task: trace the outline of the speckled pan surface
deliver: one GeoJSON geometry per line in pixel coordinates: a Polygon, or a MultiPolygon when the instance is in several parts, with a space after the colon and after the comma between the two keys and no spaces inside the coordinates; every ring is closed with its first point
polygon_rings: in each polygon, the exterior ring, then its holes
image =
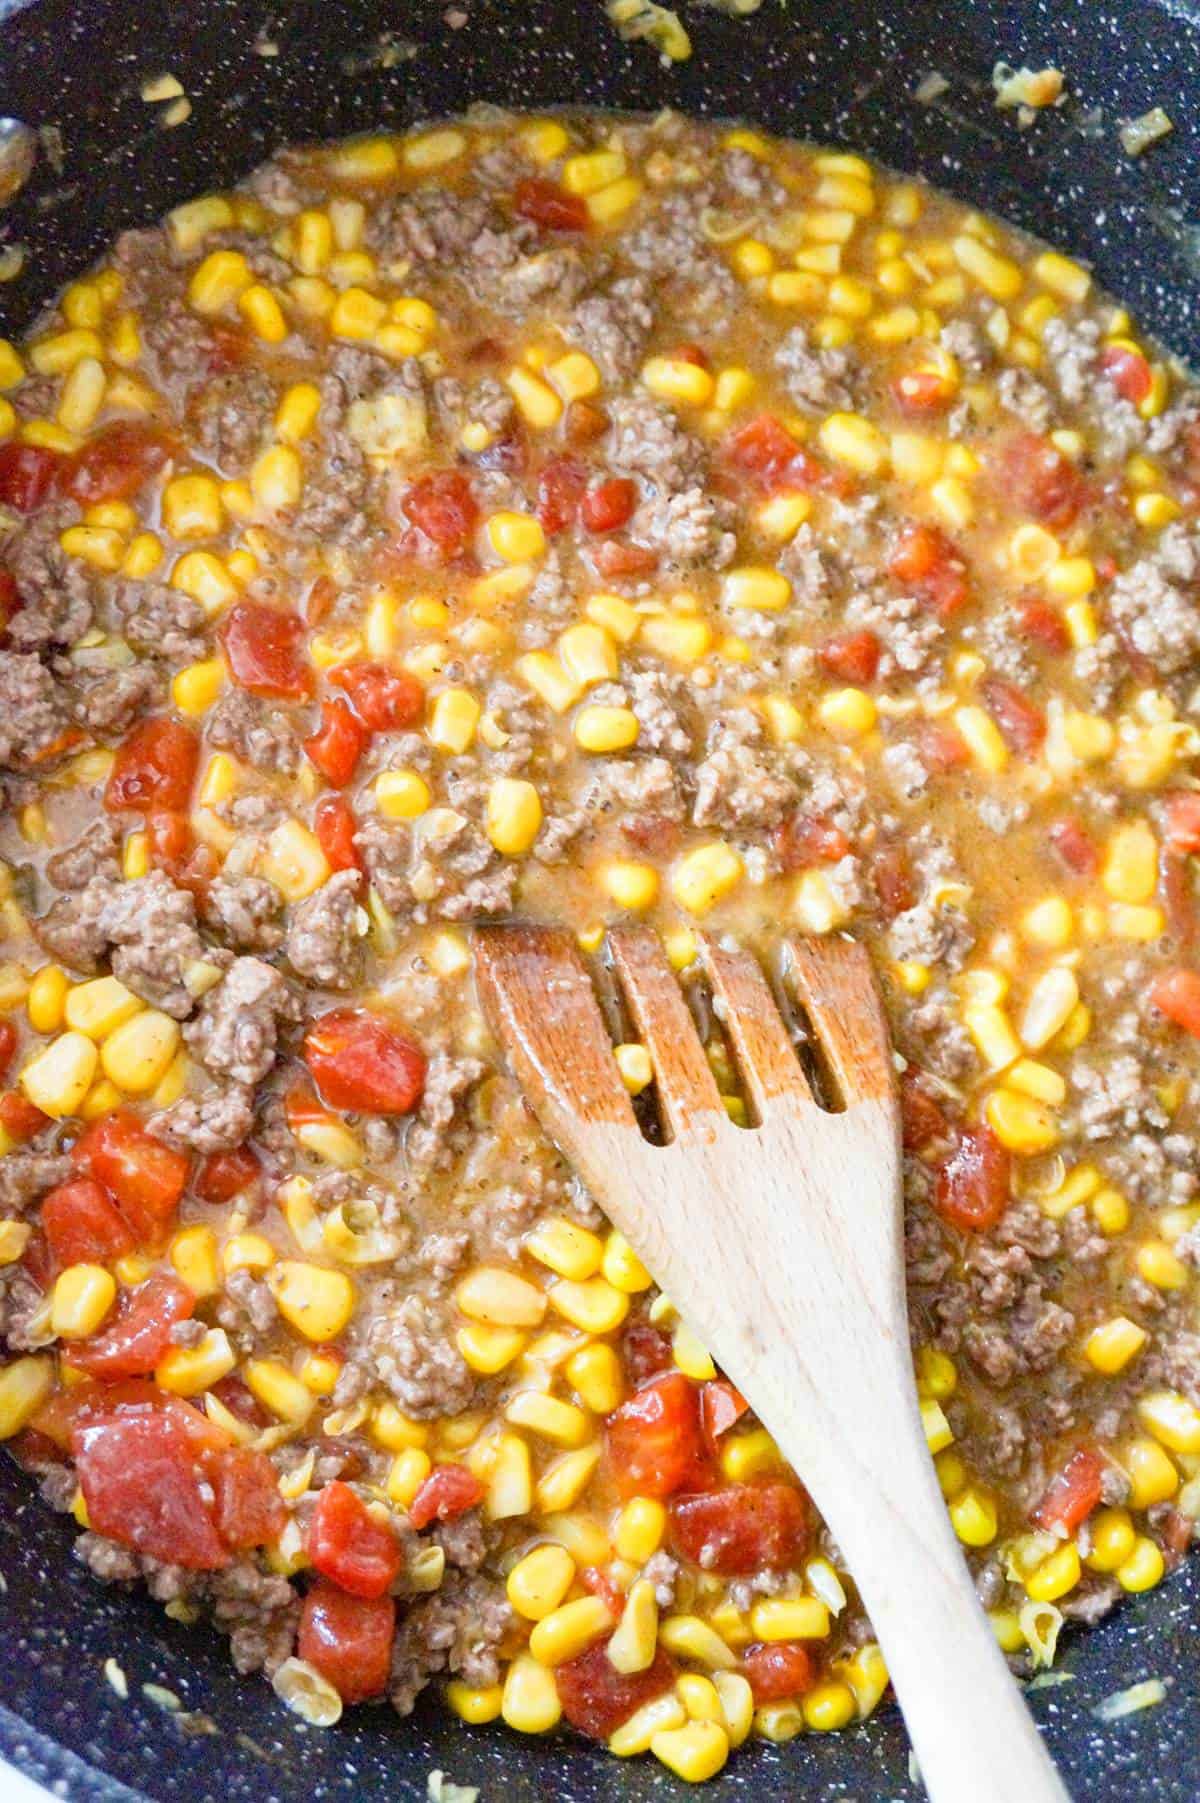
{"type": "MultiPolygon", "coordinates": [[[[0,218],[0,239],[34,247],[24,275],[0,288],[0,331],[15,331],[123,225],[151,220],[177,201],[243,173],[279,143],[451,112],[479,99],[528,106],[580,103],[746,115],[777,131],[858,147],[1006,215],[1083,257],[1173,349],[1200,363],[1200,7],[1191,0],[1059,0],[1036,6],[977,0],[881,7],[844,0],[768,0],[750,21],[731,20],[698,4],[682,7],[696,47],[690,63],[664,70],[647,46],[618,44],[597,0],[456,0],[451,28],[442,4],[331,0],[246,4],[231,0],[0,1],[0,112],[62,133],[58,168],[43,154],[24,193],[0,218]],[[993,108],[989,74],[996,59],[1066,70],[1071,101],[1024,133],[993,108]],[[1175,135],[1137,164],[1122,154],[1115,125],[1157,104],[1176,120],[1175,135]],[[170,131],[138,92],[144,80],[172,72],[193,102],[190,120],[170,131]],[[912,90],[935,68],[951,85],[933,107],[916,104],[912,90]]],[[[0,1753],[74,1801],[135,1796],[240,1803],[425,1798],[431,1770],[480,1786],[487,1803],[661,1799],[694,1794],[641,1763],[622,1765],[584,1745],[467,1729],[428,1706],[403,1727],[388,1712],[357,1711],[354,1723],[323,1736],[288,1717],[264,1685],[238,1682],[216,1637],[170,1623],[147,1599],[100,1589],[69,1557],[70,1531],[36,1504],[7,1460],[0,1471],[0,1753]],[[127,1674],[129,1696],[123,1701],[103,1676],[109,1658],[127,1674]],[[175,1713],[143,1693],[147,1683],[179,1698],[175,1713]]],[[[1091,1803],[1191,1803],[1200,1793],[1200,1590],[1194,1566],[1071,1644],[1053,1685],[1031,1698],[1074,1795],[1091,1803]],[[1102,1727],[1091,1711],[1108,1694],[1151,1675],[1169,1681],[1166,1703],[1120,1724],[1102,1727]]],[[[754,1751],[703,1792],[706,1798],[915,1799],[899,1717],[886,1711],[861,1732],[754,1751]]]]}

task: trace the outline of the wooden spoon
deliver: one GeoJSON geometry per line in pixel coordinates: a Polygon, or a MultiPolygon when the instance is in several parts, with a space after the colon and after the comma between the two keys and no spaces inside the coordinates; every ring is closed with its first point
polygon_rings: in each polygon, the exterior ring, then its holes
{"type": "Polygon", "coordinates": [[[654,932],[636,928],[611,934],[611,960],[640,1037],[651,1053],[667,1145],[651,1145],[637,1123],[587,969],[569,933],[520,926],[482,929],[474,942],[477,981],[487,1017],[542,1123],[689,1324],[776,1439],[832,1530],[878,1635],[929,1795],[938,1803],[1047,1803],[1067,1797],[977,1600],[928,1455],[914,1387],[903,1280],[901,1166],[897,1106],[888,1031],[867,954],[854,942],[829,939],[795,941],[785,947],[785,973],[839,1095],[839,1113],[819,1105],[759,965],[727,941],[700,936],[700,955],[756,1124],[749,1132],[729,1120],[682,992],[654,932]]]}

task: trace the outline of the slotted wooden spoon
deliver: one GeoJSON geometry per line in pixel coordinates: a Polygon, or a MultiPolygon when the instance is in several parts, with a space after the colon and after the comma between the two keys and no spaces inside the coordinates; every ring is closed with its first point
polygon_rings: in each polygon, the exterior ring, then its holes
{"type": "Polygon", "coordinates": [[[651,1052],[667,1145],[651,1145],[638,1127],[586,965],[566,932],[518,926],[483,929],[475,937],[476,974],[485,1013],[542,1123],[707,1348],[776,1439],[835,1535],[879,1638],[929,1795],[938,1803],[1061,1803],[1066,1795],[980,1608],[926,1449],[912,1374],[903,1275],[899,1130],[889,1035],[867,955],[857,944],[827,939],[794,941],[786,947],[786,974],[840,1096],[840,1113],[818,1105],[759,964],[727,942],[701,935],[701,958],[756,1121],[754,1130],[739,1129],[727,1116],[686,1002],[655,934],[642,928],[616,931],[608,939],[614,968],[640,1036],[651,1052]]]}

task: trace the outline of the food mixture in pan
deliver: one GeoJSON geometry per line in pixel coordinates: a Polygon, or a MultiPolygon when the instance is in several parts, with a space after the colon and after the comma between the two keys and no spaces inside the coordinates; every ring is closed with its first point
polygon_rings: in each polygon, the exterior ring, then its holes
{"type": "MultiPolygon", "coordinates": [[[[837,1729],[871,1714],[888,1681],[850,1573],[764,1428],[539,1131],[485,1029],[471,988],[471,923],[515,915],[567,924],[589,951],[624,917],[655,925],[696,1009],[733,1118],[746,1115],[722,1032],[696,980],[695,928],[732,930],[769,959],[781,932],[853,933],[875,954],[903,1075],[913,1349],[926,1429],[949,1512],[1001,1645],[1023,1668],[1051,1662],[1063,1618],[1090,1622],[1179,1563],[1200,1513],[1200,1157],[1192,1076],[1200,1027],[1194,707],[1200,647],[1200,401],[1077,264],[868,161],[682,121],[487,115],[461,124],[282,154],[246,182],[123,237],[19,347],[0,342],[0,755],[3,759],[0,1434],[79,1530],[75,1554],[104,1580],[145,1583],[181,1622],[207,1615],[310,1721],[377,1698],[404,1715],[431,1682],[461,1718],[539,1734],[559,1724],[703,1779],[745,1738],[837,1729]]],[[[616,1057],[651,1122],[654,1072],[630,1036],[616,1057]]]]}

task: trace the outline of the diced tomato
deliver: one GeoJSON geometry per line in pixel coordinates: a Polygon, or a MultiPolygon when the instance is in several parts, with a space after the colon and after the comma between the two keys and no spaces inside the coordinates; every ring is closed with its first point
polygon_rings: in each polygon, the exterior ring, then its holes
{"type": "Polygon", "coordinates": [[[600,1598],[606,1605],[614,1622],[619,1620],[625,1605],[625,1594],[610,1576],[598,1566],[588,1566],[578,1572],[578,1581],[590,1593],[600,1598]]]}
{"type": "Polygon", "coordinates": [[[1046,730],[1045,714],[1015,685],[1000,676],[989,676],[980,685],[980,694],[1007,744],[1020,755],[1032,757],[1044,741],[1046,730]]]}
{"type": "Polygon", "coordinates": [[[716,1453],[719,1439],[737,1423],[748,1410],[748,1404],[739,1391],[725,1379],[713,1379],[702,1384],[700,1395],[700,1409],[702,1433],[711,1452],[716,1453]]]}
{"type": "Polygon", "coordinates": [[[323,1675],[349,1706],[382,1694],[388,1686],[395,1629],[395,1602],[388,1596],[364,1598],[348,1594],[331,1584],[320,1582],[307,1592],[302,1609],[297,1638],[297,1654],[323,1675]]]}
{"type": "Polygon", "coordinates": [[[520,217],[530,221],[543,230],[566,232],[582,232],[588,228],[590,216],[584,198],[569,193],[550,179],[530,176],[518,182],[513,194],[513,210],[520,217]]]}
{"type": "Polygon", "coordinates": [[[159,1272],[134,1289],[121,1291],[115,1314],[101,1331],[86,1341],[72,1342],[63,1354],[69,1363],[105,1381],[145,1375],[152,1372],[172,1346],[171,1329],[175,1323],[192,1318],[197,1300],[190,1289],[176,1278],[159,1272]]]}
{"type": "Polygon", "coordinates": [[[213,1490],[215,1525],[220,1538],[230,1549],[243,1550],[276,1542],[288,1519],[278,1488],[274,1467],[263,1452],[243,1447],[235,1447],[217,1453],[206,1462],[206,1472],[213,1490]]]}
{"type": "Polygon", "coordinates": [[[416,1530],[421,1531],[435,1521],[449,1520],[476,1506],[482,1499],[484,1492],[482,1483],[466,1466],[450,1463],[435,1466],[414,1497],[408,1508],[411,1523],[416,1530]]]}
{"type": "Polygon", "coordinates": [[[1099,869],[1100,859],[1099,848],[1080,820],[1074,816],[1065,816],[1049,825],[1047,836],[1053,849],[1067,870],[1080,877],[1093,877],[1099,869]]]}
{"type": "Polygon", "coordinates": [[[0,505],[22,515],[33,512],[59,493],[69,467],[68,459],[61,452],[8,440],[0,446],[0,505]]]}
{"type": "Polygon", "coordinates": [[[643,851],[657,857],[665,857],[675,850],[681,836],[681,827],[679,822],[661,814],[636,814],[621,819],[619,823],[620,830],[627,840],[643,851]]]}
{"type": "Polygon", "coordinates": [[[0,1020],[0,1081],[6,1076],[15,1054],[18,1038],[16,1029],[9,1020],[0,1020]]]}
{"type": "Polygon", "coordinates": [[[7,1091],[0,1095],[0,1124],[12,1139],[21,1143],[33,1138],[50,1124],[50,1118],[28,1101],[17,1091],[7,1091]]]}
{"type": "Polygon", "coordinates": [[[111,811],[135,810],[145,812],[155,809],[184,810],[189,804],[199,758],[199,738],[192,728],[167,716],[154,716],[136,725],[118,748],[105,791],[104,804],[111,811]]]}
{"type": "Polygon", "coordinates": [[[1001,486],[1012,505],[1052,530],[1065,532],[1075,521],[1087,501],[1087,486],[1075,465],[1049,440],[1033,432],[1021,432],[1011,438],[999,453],[997,473],[1001,486]]]}
{"type": "Polygon", "coordinates": [[[941,620],[949,620],[961,611],[970,598],[965,565],[949,539],[936,527],[922,524],[906,527],[902,532],[889,558],[889,573],[898,584],[911,589],[941,620]]]}
{"type": "Polygon", "coordinates": [[[555,1668],[555,1678],[564,1717],[578,1732],[596,1740],[606,1740],[640,1708],[673,1687],[677,1669],[668,1655],[660,1648],[646,1670],[632,1674],[619,1673],[606,1654],[607,1641],[602,1641],[555,1668]]]}
{"type": "Polygon", "coordinates": [[[418,1103],[424,1088],[426,1058],[417,1046],[379,1016],[362,1010],[336,1009],[319,1016],[310,1026],[304,1039],[304,1059],[325,1102],[331,1107],[370,1114],[406,1114],[418,1103]]]}
{"type": "Polygon", "coordinates": [[[743,1672],[749,1682],[757,1705],[769,1703],[804,1694],[815,1683],[817,1672],[812,1654],[804,1643],[796,1641],[781,1641],[769,1643],[758,1642],[747,1646],[742,1655],[743,1672]]]}
{"type": "Polygon", "coordinates": [[[1102,350],[1099,361],[1100,367],[1121,397],[1136,406],[1148,398],[1153,385],[1153,375],[1149,362],[1140,352],[1118,344],[1110,344],[1102,350]]]}
{"type": "Polygon", "coordinates": [[[207,332],[208,344],[206,366],[209,373],[215,375],[226,374],[245,365],[249,352],[249,340],[246,332],[240,324],[227,320],[215,319],[207,322],[207,332]]]}
{"type": "Polygon", "coordinates": [[[788,874],[822,863],[834,863],[849,854],[850,842],[843,830],[823,817],[806,814],[797,810],[778,824],[771,832],[772,848],[781,870],[788,874]]]}
{"type": "Polygon", "coordinates": [[[478,519],[479,511],[467,477],[457,470],[444,470],[423,476],[409,486],[401,498],[400,505],[405,516],[446,560],[459,555],[467,549],[478,519]]]}
{"type": "Polygon", "coordinates": [[[1169,935],[1177,952],[1191,955],[1200,925],[1197,915],[1196,891],[1191,860],[1186,856],[1172,851],[1168,845],[1163,846],[1159,860],[1161,897],[1167,917],[1169,935]]]}
{"type": "Polygon", "coordinates": [[[81,1419],[71,1438],[77,1471],[92,1529],[163,1563],[191,1570],[217,1570],[228,1564],[229,1555],[216,1533],[194,1447],[172,1414],[148,1407],[81,1419]]]}
{"type": "Polygon", "coordinates": [[[644,1495],[663,1498],[680,1490],[702,1488],[706,1478],[706,1461],[700,1424],[698,1388],[681,1373],[669,1371],[648,1381],[608,1418],[606,1429],[607,1452],[618,1490],[623,1496],[644,1495]]]}
{"type": "Polygon", "coordinates": [[[612,477],[584,493],[580,502],[579,515],[582,523],[587,530],[594,533],[608,533],[618,530],[631,518],[637,503],[637,487],[631,478],[612,477]]]}
{"type": "Polygon", "coordinates": [[[305,1083],[295,1083],[287,1091],[284,1099],[285,1117],[290,1131],[294,1133],[302,1126],[320,1121],[330,1121],[333,1117],[322,1106],[312,1088],[305,1083]]]}
{"type": "Polygon", "coordinates": [[[306,624],[311,628],[319,626],[331,611],[337,599],[338,591],[331,577],[323,573],[315,579],[310,588],[304,602],[303,611],[306,624]]]}
{"type": "Polygon", "coordinates": [[[796,440],[776,416],[768,412],[759,415],[726,436],[722,447],[725,458],[736,469],[752,476],[769,485],[781,477],[800,448],[796,440]]]}
{"type": "Polygon", "coordinates": [[[238,602],[229,610],[219,634],[234,682],[258,696],[300,699],[307,697],[312,688],[312,671],[305,654],[305,623],[296,613],[253,602],[238,602]]]}
{"type": "Polygon", "coordinates": [[[917,417],[927,417],[944,411],[953,397],[953,391],[942,375],[933,369],[915,369],[899,373],[891,382],[891,390],[898,404],[906,414],[917,417]]]}
{"type": "Polygon", "coordinates": [[[587,468],[577,459],[564,455],[548,462],[539,473],[537,495],[537,517],[547,535],[554,535],[574,523],[578,517],[579,507],[587,486],[587,468]]]}
{"type": "Polygon", "coordinates": [[[320,725],[317,732],[304,740],[303,748],[308,759],[334,788],[344,788],[353,776],[359,759],[369,739],[369,733],[343,697],[331,697],[322,703],[320,725]]]}
{"type": "Polygon", "coordinates": [[[1046,1531],[1061,1531],[1066,1538],[1072,1536],[1102,1500],[1102,1482],[1107,1465],[1099,1453],[1090,1448],[1082,1448],[1073,1454],[1062,1471],[1053,1478],[1041,1500],[1031,1514],[1032,1522],[1046,1531]]]}
{"type": "Polygon", "coordinates": [[[365,726],[372,731],[389,732],[403,730],[416,724],[423,718],[426,692],[419,680],[406,671],[392,669],[380,663],[362,662],[339,665],[329,679],[346,692],[356,713],[365,726]]]}
{"type": "Polygon", "coordinates": [[[155,1411],[165,1414],[185,1437],[195,1456],[203,1461],[232,1444],[229,1433],[210,1419],[206,1413],[142,1377],[100,1382],[87,1377],[54,1392],[34,1417],[34,1426],[65,1449],[70,1447],[75,1427],[100,1417],[124,1416],[155,1411]]]}
{"type": "Polygon", "coordinates": [[[55,1261],[45,1233],[38,1226],[31,1234],[20,1261],[23,1270],[43,1293],[47,1291],[56,1273],[55,1261]]]}
{"type": "Polygon", "coordinates": [[[903,1146],[906,1151],[922,1154],[932,1146],[949,1138],[951,1129],[945,1112],[926,1086],[919,1071],[909,1070],[901,1080],[900,1094],[903,1146]]]}
{"type": "Polygon", "coordinates": [[[73,498],[82,506],[130,500],[165,463],[171,450],[170,440],[154,428],[132,421],[121,421],[108,426],[76,453],[66,485],[73,498]]]}
{"type": "Polygon", "coordinates": [[[1200,1039],[1200,972],[1189,968],[1177,967],[1167,971],[1155,979],[1150,988],[1149,995],[1151,1003],[1173,1023],[1192,1036],[1200,1039]]]}
{"type": "Polygon", "coordinates": [[[658,553],[649,547],[627,543],[607,538],[594,547],[590,554],[597,573],[606,578],[615,580],[644,575],[658,566],[658,553]]]}
{"type": "Polygon", "coordinates": [[[808,1513],[803,1493],[792,1484],[775,1481],[732,1486],[702,1494],[679,1496],[670,1503],[671,1537],[678,1552],[704,1569],[728,1576],[745,1575],[764,1568],[791,1569],[801,1562],[811,1537],[808,1513]]]}
{"type": "Polygon", "coordinates": [[[168,871],[174,876],[180,872],[195,848],[195,839],[189,818],[183,811],[158,808],[146,816],[146,826],[149,860],[154,867],[168,871]]]}
{"type": "Polygon", "coordinates": [[[1011,1155],[987,1126],[961,1128],[956,1147],[939,1172],[935,1194],[935,1208],[943,1218],[963,1231],[984,1232],[997,1224],[1007,1208],[1011,1193],[1011,1155]]]}
{"type": "Polygon", "coordinates": [[[320,801],[314,811],[314,831],[329,864],[333,871],[348,869],[362,870],[362,863],[354,842],[358,827],[353,811],[347,801],[341,796],[327,796],[320,801]]]}
{"type": "Polygon", "coordinates": [[[1065,623],[1060,612],[1045,601],[1036,597],[1030,597],[1019,603],[1016,610],[1018,626],[1021,636],[1055,653],[1064,653],[1070,648],[1070,640],[1065,623]]]}
{"type": "Polygon", "coordinates": [[[854,684],[871,683],[876,677],[883,647],[876,634],[870,630],[833,634],[817,648],[817,659],[824,671],[839,680],[854,684]]]}
{"type": "Polygon", "coordinates": [[[41,1224],[56,1265],[59,1269],[83,1262],[106,1265],[134,1249],[135,1241],[128,1224],[103,1186],[91,1178],[81,1177],[61,1184],[44,1197],[41,1206],[41,1224]]]}
{"type": "Polygon", "coordinates": [[[155,1245],[173,1219],[188,1179],[190,1166],[188,1157],[149,1135],[133,1114],[119,1110],[88,1126],[71,1151],[72,1160],[80,1170],[96,1179],[111,1193],[141,1245],[155,1245]]]}
{"type": "Polygon", "coordinates": [[[915,735],[918,752],[928,771],[934,775],[943,775],[964,767],[969,761],[970,754],[964,741],[956,729],[940,721],[926,720],[919,723],[915,735]]]}
{"type": "Polygon", "coordinates": [[[916,892],[911,863],[906,847],[895,840],[885,839],[878,844],[871,862],[871,870],[881,915],[884,920],[890,922],[915,904],[916,892]]]}
{"type": "Polygon", "coordinates": [[[1180,855],[1200,855],[1200,793],[1186,791],[1166,796],[1165,801],[1165,842],[1171,851],[1180,855]]]}
{"type": "Polygon", "coordinates": [[[261,1164],[257,1154],[248,1146],[244,1145],[232,1150],[219,1152],[206,1156],[200,1164],[194,1183],[195,1194],[203,1201],[216,1204],[224,1203],[239,1195],[256,1183],[261,1175],[261,1164]]]}
{"type": "Polygon", "coordinates": [[[212,1386],[211,1391],[224,1406],[239,1419],[259,1428],[267,1424],[268,1418],[265,1411],[240,1377],[230,1374],[212,1386]]]}
{"type": "Polygon", "coordinates": [[[656,1327],[644,1320],[634,1320],[623,1331],[621,1348],[622,1360],[628,1380],[635,1387],[640,1387],[646,1379],[672,1367],[672,1353],[670,1340],[656,1327]]]}
{"type": "Polygon", "coordinates": [[[669,354],[673,360],[685,362],[704,369],[710,368],[710,359],[703,347],[694,341],[684,341],[673,348],[669,354]]]}
{"type": "Polygon", "coordinates": [[[317,1498],[310,1522],[307,1551],[314,1569],[356,1597],[371,1598],[383,1596],[399,1573],[404,1563],[400,1543],[389,1527],[376,1521],[356,1492],[346,1483],[337,1479],[324,1485],[317,1498]]]}
{"type": "Polygon", "coordinates": [[[579,399],[571,402],[567,410],[563,425],[564,442],[574,446],[580,446],[592,443],[607,430],[608,420],[602,409],[585,400],[579,399]]]}
{"type": "Polygon", "coordinates": [[[0,634],[6,631],[13,617],[21,608],[22,600],[18,590],[15,578],[10,571],[0,565],[0,634]]]}

